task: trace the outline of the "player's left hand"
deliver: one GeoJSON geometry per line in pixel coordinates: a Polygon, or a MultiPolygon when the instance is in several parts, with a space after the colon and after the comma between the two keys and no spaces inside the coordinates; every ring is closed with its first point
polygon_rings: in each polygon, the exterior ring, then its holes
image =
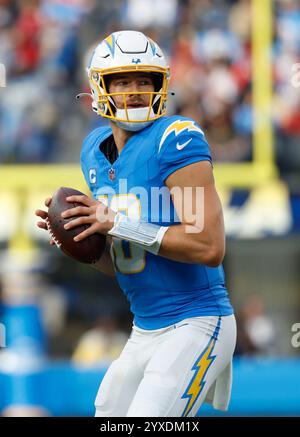
{"type": "Polygon", "coordinates": [[[79,216],[81,217],[75,218],[64,225],[64,229],[68,230],[83,224],[89,224],[90,226],[84,231],[74,238],[75,241],[80,241],[89,236],[95,233],[100,233],[106,235],[113,226],[116,213],[103,203],[90,198],[84,195],[76,195],[65,198],[69,203],[78,202],[83,205],[72,208],[65,211],[61,214],[63,218],[67,218],[79,216]]]}

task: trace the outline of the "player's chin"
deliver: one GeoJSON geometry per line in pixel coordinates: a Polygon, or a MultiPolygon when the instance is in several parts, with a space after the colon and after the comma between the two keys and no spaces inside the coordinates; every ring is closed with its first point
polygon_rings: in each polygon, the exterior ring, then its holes
{"type": "Polygon", "coordinates": [[[140,104],[136,105],[128,105],[127,108],[130,109],[139,109],[148,107],[148,106],[143,104],[140,104]]]}

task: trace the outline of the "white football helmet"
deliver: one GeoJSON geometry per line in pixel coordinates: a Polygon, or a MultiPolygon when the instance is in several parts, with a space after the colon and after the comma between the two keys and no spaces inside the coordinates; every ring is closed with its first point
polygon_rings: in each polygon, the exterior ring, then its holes
{"type": "Polygon", "coordinates": [[[165,58],[161,50],[156,43],[142,33],[137,31],[119,31],[111,34],[96,47],[93,54],[88,68],[87,69],[93,100],[92,104],[93,110],[103,117],[110,119],[124,129],[132,131],[137,131],[142,129],[166,113],[166,104],[168,96],[168,91],[170,74],[165,58]],[[143,72],[153,74],[155,88],[154,92],[137,92],[133,94],[150,94],[150,100],[149,106],[144,108],[127,108],[126,103],[126,96],[134,93],[109,93],[106,81],[106,76],[122,72],[143,72]],[[122,95],[124,100],[124,109],[117,108],[113,100],[113,95],[122,95]]]}

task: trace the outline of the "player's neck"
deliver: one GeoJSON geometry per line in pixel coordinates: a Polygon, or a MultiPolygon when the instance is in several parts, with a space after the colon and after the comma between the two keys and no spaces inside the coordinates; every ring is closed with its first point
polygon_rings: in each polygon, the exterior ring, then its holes
{"type": "Polygon", "coordinates": [[[129,138],[133,136],[136,133],[134,132],[126,131],[117,126],[115,123],[111,123],[111,126],[114,139],[115,142],[118,150],[119,156],[122,151],[125,145],[129,138]]]}

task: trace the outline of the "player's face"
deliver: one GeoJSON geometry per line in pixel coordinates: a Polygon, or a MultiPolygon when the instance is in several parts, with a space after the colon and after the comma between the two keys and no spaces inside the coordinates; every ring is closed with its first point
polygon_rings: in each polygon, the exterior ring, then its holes
{"type": "MultiPolygon", "coordinates": [[[[150,103],[151,95],[149,94],[135,94],[141,92],[154,92],[154,82],[152,77],[150,74],[138,73],[121,73],[112,75],[109,80],[108,87],[109,93],[128,93],[125,98],[126,102],[127,109],[143,107],[148,107],[150,103]]],[[[112,97],[117,108],[122,109],[125,107],[124,100],[124,95],[120,94],[112,97]]]]}

